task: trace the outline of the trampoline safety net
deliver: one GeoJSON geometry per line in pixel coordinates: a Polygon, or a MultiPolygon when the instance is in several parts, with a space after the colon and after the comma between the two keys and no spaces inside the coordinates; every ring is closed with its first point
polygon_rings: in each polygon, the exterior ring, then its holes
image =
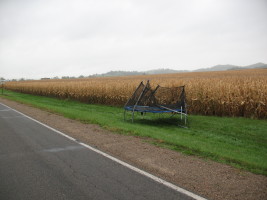
{"type": "Polygon", "coordinates": [[[139,112],[144,113],[148,112],[155,113],[164,113],[181,114],[181,120],[183,120],[186,126],[187,114],[186,103],[185,86],[173,87],[170,88],[158,86],[154,89],[151,88],[149,81],[145,84],[142,81],[127,102],[124,107],[125,110],[124,115],[125,120],[125,111],[132,111],[132,122],[134,119],[134,112],[139,112]]]}

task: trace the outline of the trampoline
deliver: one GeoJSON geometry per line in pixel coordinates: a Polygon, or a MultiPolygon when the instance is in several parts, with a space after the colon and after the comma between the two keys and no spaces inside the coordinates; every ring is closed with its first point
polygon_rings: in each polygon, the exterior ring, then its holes
{"type": "Polygon", "coordinates": [[[185,91],[185,86],[173,87],[170,88],[166,87],[162,87],[158,85],[155,89],[152,89],[148,80],[145,85],[142,81],[136,89],[133,94],[126,103],[124,107],[124,121],[125,119],[126,111],[132,112],[132,122],[134,122],[134,112],[140,112],[141,114],[150,113],[172,113],[171,117],[176,114],[180,114],[181,121],[185,124],[183,125],[186,126],[187,120],[186,98],[185,91]]]}

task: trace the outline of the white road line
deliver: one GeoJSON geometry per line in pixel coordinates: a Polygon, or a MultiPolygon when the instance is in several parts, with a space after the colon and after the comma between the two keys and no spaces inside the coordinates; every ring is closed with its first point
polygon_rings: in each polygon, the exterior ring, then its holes
{"type": "Polygon", "coordinates": [[[2,105],[32,120],[61,135],[71,140],[76,142],[85,147],[93,151],[122,165],[132,170],[149,178],[170,188],[185,195],[195,199],[196,200],[206,200],[206,199],[191,192],[177,186],[160,178],[153,175],[140,169],[133,166],[125,162],[120,160],[101,151],[95,148],[81,142],[80,142],[73,138],[49,126],[22,113],[4,104],[0,103],[2,105]]]}

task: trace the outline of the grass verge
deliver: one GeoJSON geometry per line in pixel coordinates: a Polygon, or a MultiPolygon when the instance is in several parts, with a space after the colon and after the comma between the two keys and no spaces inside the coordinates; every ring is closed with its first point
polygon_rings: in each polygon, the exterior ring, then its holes
{"type": "Polygon", "coordinates": [[[258,120],[243,118],[217,117],[190,115],[189,119],[190,123],[190,128],[181,128],[173,123],[168,123],[172,120],[165,120],[159,119],[159,116],[154,114],[148,114],[142,119],[141,115],[135,114],[136,118],[135,123],[131,123],[130,118],[130,112],[125,117],[129,120],[123,121],[123,108],[100,105],[96,105],[86,104],[70,100],[62,100],[53,98],[24,94],[8,91],[4,91],[4,95],[0,96],[8,99],[31,105],[35,107],[61,114],[65,117],[81,121],[85,123],[94,123],[115,133],[139,136],[153,138],[153,143],[157,145],[172,149],[190,155],[194,155],[209,159],[253,172],[253,173],[267,175],[267,120],[258,120]]]}

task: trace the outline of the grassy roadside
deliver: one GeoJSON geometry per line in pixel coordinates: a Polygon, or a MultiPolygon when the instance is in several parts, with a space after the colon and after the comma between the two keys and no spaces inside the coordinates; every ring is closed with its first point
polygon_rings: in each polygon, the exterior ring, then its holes
{"type": "MultiPolygon", "coordinates": [[[[58,113],[69,118],[79,120],[85,123],[93,123],[120,134],[126,134],[152,138],[155,144],[179,151],[191,155],[195,155],[231,165],[240,168],[259,174],[267,175],[267,120],[255,120],[243,118],[212,117],[202,116],[190,116],[190,128],[186,129],[178,127],[176,125],[167,123],[158,119],[158,116],[153,114],[147,115],[142,120],[139,114],[134,124],[129,121],[123,121],[123,108],[99,105],[91,105],[69,100],[62,100],[51,98],[24,94],[8,91],[4,91],[4,95],[0,95],[1,97],[27,104],[43,109],[58,113]]],[[[130,114],[128,114],[127,119],[130,119],[130,114]]]]}

